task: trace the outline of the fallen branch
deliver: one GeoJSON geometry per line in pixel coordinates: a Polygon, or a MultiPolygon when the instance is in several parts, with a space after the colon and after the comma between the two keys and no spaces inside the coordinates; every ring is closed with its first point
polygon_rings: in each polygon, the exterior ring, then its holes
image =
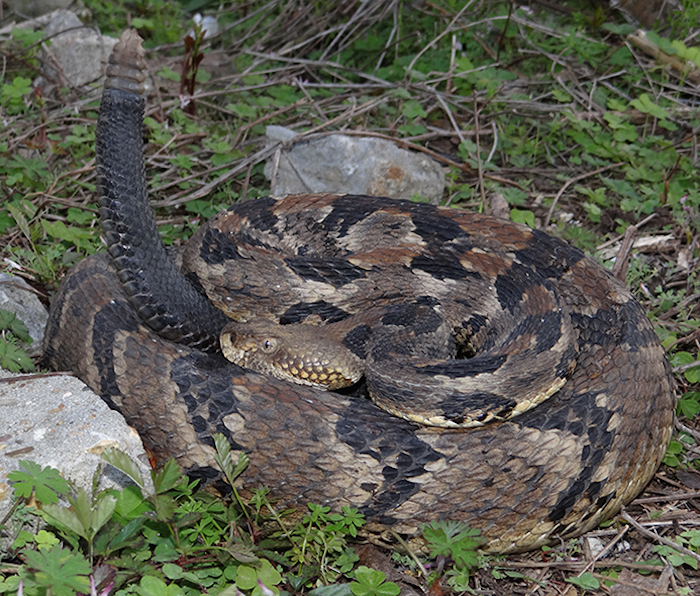
{"type": "Polygon", "coordinates": [[[684,78],[696,85],[700,85],[700,70],[691,62],[666,53],[661,50],[658,45],[651,41],[643,30],[640,29],[627,36],[627,40],[633,45],[662,64],[669,65],[682,78],[684,78]]]}

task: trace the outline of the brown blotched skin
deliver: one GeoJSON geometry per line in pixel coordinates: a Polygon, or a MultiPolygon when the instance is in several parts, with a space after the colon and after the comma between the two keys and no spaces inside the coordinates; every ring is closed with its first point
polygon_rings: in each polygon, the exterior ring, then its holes
{"type": "Polygon", "coordinates": [[[670,369],[645,312],[620,282],[578,250],[543,233],[491,217],[384,198],[340,195],[306,195],[246,202],[216,217],[190,241],[183,256],[183,273],[167,260],[147,203],[140,132],[143,100],[135,91],[129,64],[139,56],[137,38],[128,34],[115,49],[116,70],[103,97],[98,133],[101,215],[110,253],[87,258],[68,274],[53,302],[44,355],[53,368],[72,370],[134,425],[159,461],[172,455],[193,475],[217,482],[212,435],[219,431],[252,461],[240,480],[242,494],[267,485],[284,506],[304,506],[307,502],[359,508],[368,518],[368,531],[380,533],[388,526],[409,536],[419,524],[435,519],[462,520],[482,530],[488,552],[511,552],[535,548],[560,535],[567,538],[592,529],[639,493],[657,469],[670,437],[675,398],[670,369]],[[212,349],[229,317],[239,320],[262,316],[278,324],[344,325],[340,340],[354,355],[373,361],[364,381],[342,394],[294,384],[237,367],[212,349]],[[473,428],[434,428],[398,418],[377,407],[367,396],[367,386],[402,411],[407,403],[428,398],[429,415],[460,421],[475,403],[497,413],[493,422],[473,428]],[[445,327],[469,345],[469,359],[450,352],[442,364],[431,341],[445,327]],[[405,379],[401,377],[402,349],[421,336],[422,355],[405,379]],[[530,387],[553,394],[527,410],[518,401],[530,387]],[[391,331],[385,340],[370,343],[375,329],[391,331]],[[479,392],[479,384],[461,392],[477,376],[490,389],[479,392]],[[481,357],[491,374],[470,369],[481,357]],[[518,415],[501,422],[515,409],[518,415]]]}

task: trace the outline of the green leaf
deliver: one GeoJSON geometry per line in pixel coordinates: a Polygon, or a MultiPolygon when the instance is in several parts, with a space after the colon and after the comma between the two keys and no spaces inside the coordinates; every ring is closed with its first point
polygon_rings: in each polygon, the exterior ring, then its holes
{"type": "Polygon", "coordinates": [[[601,27],[603,29],[609,31],[614,34],[624,37],[635,31],[636,28],[632,25],[628,24],[617,24],[609,22],[605,22],[601,27]]]}
{"type": "Polygon", "coordinates": [[[170,490],[182,480],[182,472],[180,468],[173,458],[170,458],[164,466],[162,470],[153,474],[153,481],[156,494],[161,494],[170,490]]]}
{"type": "Polygon", "coordinates": [[[688,392],[682,396],[678,404],[678,413],[691,420],[700,412],[700,392],[688,392]]]}
{"type": "Polygon", "coordinates": [[[48,235],[56,239],[68,242],[79,249],[88,249],[93,236],[93,231],[71,226],[66,226],[62,221],[50,222],[46,220],[41,220],[41,226],[48,235]]]}
{"type": "Polygon", "coordinates": [[[9,215],[6,211],[0,211],[0,234],[4,234],[10,228],[15,225],[14,221],[9,215]]]}
{"type": "Polygon", "coordinates": [[[162,562],[175,561],[179,559],[180,555],[175,549],[171,538],[164,538],[162,542],[158,543],[155,548],[151,560],[155,562],[162,562]]]}
{"type": "Polygon", "coordinates": [[[532,228],[535,228],[536,223],[535,220],[535,214],[531,211],[514,208],[510,210],[510,216],[511,220],[517,223],[521,223],[527,225],[532,228]]]}
{"type": "Polygon", "coordinates": [[[681,366],[689,364],[695,362],[695,357],[688,352],[684,351],[678,351],[672,356],[671,361],[672,367],[681,366]]]}
{"type": "Polygon", "coordinates": [[[409,100],[404,103],[402,110],[403,115],[408,119],[412,120],[419,117],[422,118],[426,118],[427,114],[419,102],[415,100],[409,100]]]}
{"type": "Polygon", "coordinates": [[[250,105],[244,102],[233,104],[227,104],[225,109],[232,111],[240,117],[244,119],[252,120],[257,117],[258,112],[258,108],[254,105],[250,105]]]}
{"type": "Polygon", "coordinates": [[[341,573],[346,574],[350,572],[354,568],[356,563],[359,562],[359,557],[353,548],[345,548],[342,555],[341,555],[335,560],[334,565],[341,573]]]}
{"type": "Polygon", "coordinates": [[[630,105],[635,108],[644,113],[650,114],[650,115],[660,119],[666,119],[670,118],[669,113],[652,101],[648,94],[644,93],[637,98],[630,101],[630,105]]]}
{"type": "Polygon", "coordinates": [[[333,584],[335,585],[322,586],[314,589],[309,592],[309,596],[351,596],[352,592],[349,584],[333,584]]]}
{"type": "Polygon", "coordinates": [[[102,459],[128,476],[132,480],[142,489],[144,488],[144,481],[140,471],[136,463],[124,452],[109,446],[102,452],[102,459]]]}
{"type": "Polygon", "coordinates": [[[160,579],[154,576],[146,575],[141,580],[138,586],[135,588],[137,593],[141,596],[184,596],[184,590],[175,584],[168,585],[160,579]]]}
{"type": "Polygon", "coordinates": [[[684,375],[688,383],[694,384],[700,382],[700,361],[697,367],[690,368],[684,371],[684,375]]]}
{"type": "Polygon", "coordinates": [[[79,209],[74,207],[69,207],[67,214],[67,220],[72,223],[75,223],[81,225],[85,225],[91,223],[95,219],[96,215],[88,210],[79,209]]]}
{"type": "Polygon", "coordinates": [[[77,514],[69,509],[53,504],[45,504],[42,509],[42,515],[47,523],[51,524],[64,531],[69,531],[78,536],[87,539],[88,533],[77,514]]]}
{"type": "Polygon", "coordinates": [[[678,455],[676,454],[681,454],[683,451],[683,444],[678,441],[671,440],[669,444],[667,451],[668,453],[678,455]]]}
{"type": "Polygon", "coordinates": [[[567,93],[559,89],[554,88],[552,92],[553,97],[560,103],[568,103],[572,102],[572,97],[567,93]]]}
{"type": "Polygon", "coordinates": [[[151,505],[143,496],[139,487],[131,485],[126,487],[117,494],[117,503],[115,511],[117,515],[121,517],[125,520],[130,521],[141,517],[145,512],[154,510],[151,505]]]}
{"type": "MultiPolygon", "coordinates": [[[[29,224],[24,214],[19,208],[11,204],[7,204],[6,207],[10,212],[13,218],[23,235],[32,243],[31,233],[29,228],[29,224]]],[[[8,180],[8,185],[12,186],[15,183],[10,184],[8,180]]]]}
{"type": "Polygon", "coordinates": [[[258,571],[258,579],[267,587],[272,587],[278,585],[282,580],[282,576],[272,565],[267,559],[261,559],[258,571]]]}
{"type": "Polygon", "coordinates": [[[23,77],[15,77],[11,84],[6,84],[0,85],[0,102],[8,108],[9,113],[14,114],[20,113],[23,109],[24,101],[23,97],[32,91],[31,84],[31,80],[23,77]]]}
{"type": "Polygon", "coordinates": [[[4,337],[0,337],[0,367],[12,372],[29,371],[34,371],[34,366],[33,362],[23,349],[18,346],[15,338],[9,334],[4,337]]]}
{"type": "Polygon", "coordinates": [[[47,549],[57,545],[62,542],[55,536],[57,535],[52,532],[48,532],[45,530],[40,530],[36,533],[36,537],[35,539],[38,550],[47,549]]]}
{"type": "Polygon", "coordinates": [[[581,576],[577,577],[572,577],[566,578],[566,581],[578,586],[584,590],[596,590],[600,588],[600,583],[598,579],[594,577],[592,573],[588,572],[584,572],[581,576]]]}
{"type": "MultiPolygon", "coordinates": [[[[683,565],[687,565],[694,569],[698,569],[698,561],[692,556],[679,553],[676,549],[671,546],[665,545],[657,545],[652,549],[655,552],[666,558],[669,563],[675,567],[679,567],[683,565]]],[[[684,541],[683,538],[677,537],[680,542],[684,541]]]]}
{"type": "Polygon", "coordinates": [[[357,536],[357,529],[361,528],[365,523],[365,516],[356,509],[346,506],[341,507],[342,515],[336,515],[331,518],[338,520],[326,527],[326,531],[339,531],[354,537],[357,536]]]}
{"type": "Polygon", "coordinates": [[[385,582],[386,576],[383,572],[365,567],[360,565],[355,572],[355,581],[351,582],[350,586],[352,593],[356,596],[397,596],[400,592],[399,586],[392,582],[385,582]]]}
{"type": "Polygon", "coordinates": [[[173,580],[179,579],[184,576],[184,571],[181,566],[171,563],[166,563],[162,565],[162,570],[166,578],[173,580]]]}
{"type": "Polygon", "coordinates": [[[246,565],[242,565],[238,567],[238,572],[236,578],[236,583],[238,587],[244,590],[251,590],[257,586],[257,573],[254,568],[246,565]]]}
{"type": "Polygon", "coordinates": [[[137,29],[142,29],[153,30],[155,27],[155,23],[153,19],[141,18],[136,17],[131,20],[131,26],[137,29]]]}
{"type": "Polygon", "coordinates": [[[83,528],[83,533],[80,535],[88,539],[91,537],[92,514],[92,504],[91,499],[87,492],[82,488],[79,488],[76,497],[66,496],[71,506],[72,511],[68,510],[70,512],[74,513],[83,528]]]}
{"type": "Polygon", "coordinates": [[[267,559],[261,559],[257,567],[253,567],[248,565],[240,565],[237,570],[236,581],[237,587],[244,590],[254,590],[254,594],[260,591],[259,582],[262,582],[266,588],[276,590],[276,586],[282,581],[282,576],[272,565],[267,559]]]}
{"type": "Polygon", "coordinates": [[[91,499],[85,490],[80,488],[75,499],[67,495],[71,509],[60,507],[55,504],[44,505],[42,513],[45,519],[51,523],[57,524],[90,541],[104,524],[110,519],[117,502],[115,497],[105,494],[98,500],[94,508],[91,499]]]}
{"type": "Polygon", "coordinates": [[[469,585],[470,573],[466,570],[460,567],[455,567],[447,571],[447,582],[455,591],[462,592],[469,590],[469,585]]]}
{"type": "Polygon", "coordinates": [[[25,530],[20,530],[20,531],[12,544],[12,549],[19,549],[23,547],[28,544],[33,544],[35,540],[35,536],[31,533],[25,530]]]}
{"type": "Polygon", "coordinates": [[[139,538],[138,534],[145,522],[147,518],[143,517],[137,517],[129,522],[110,542],[108,546],[110,550],[115,551],[129,545],[132,541],[132,537],[137,536],[135,537],[139,538]]]}
{"type": "Polygon", "coordinates": [[[664,456],[663,460],[663,464],[670,467],[674,468],[679,466],[681,462],[680,461],[675,455],[669,454],[668,453],[664,456]]]}
{"type": "Polygon", "coordinates": [[[217,154],[212,155],[211,162],[214,167],[218,167],[234,161],[236,157],[236,153],[217,154]]]}
{"type": "Polygon", "coordinates": [[[695,550],[698,551],[700,548],[700,530],[689,530],[681,533],[680,536],[688,540],[688,544],[695,550]]]}
{"type": "Polygon", "coordinates": [[[483,541],[480,537],[480,530],[471,528],[462,522],[455,522],[442,520],[432,522],[422,527],[423,535],[427,542],[433,557],[443,556],[452,558],[457,567],[468,569],[478,567],[478,558],[476,550],[483,541]]]}
{"type": "Polygon", "coordinates": [[[427,80],[428,76],[424,73],[419,70],[415,69],[410,69],[406,68],[405,71],[407,77],[413,81],[420,82],[427,80]]]}
{"type": "Polygon", "coordinates": [[[27,472],[15,471],[8,473],[8,479],[13,482],[13,490],[16,497],[27,498],[34,492],[38,501],[44,504],[53,504],[58,502],[58,494],[67,495],[70,489],[70,485],[60,474],[58,470],[48,466],[43,468],[34,462],[20,459],[20,465],[25,468],[27,472]]]}
{"type": "Polygon", "coordinates": [[[401,99],[410,99],[411,96],[409,91],[402,87],[397,87],[390,90],[390,96],[401,99]]]}
{"type": "Polygon", "coordinates": [[[170,521],[173,519],[177,505],[174,499],[168,495],[158,494],[152,499],[158,520],[163,521],[170,521]]]}
{"type": "Polygon", "coordinates": [[[406,136],[416,136],[424,134],[428,131],[424,126],[417,124],[405,124],[398,127],[399,131],[406,136]]]}
{"type": "Polygon", "coordinates": [[[231,485],[233,486],[235,479],[246,469],[249,464],[249,457],[243,452],[239,452],[238,457],[238,462],[234,465],[231,459],[231,448],[230,444],[224,435],[220,433],[213,434],[216,451],[215,460],[225,475],[231,485]]]}
{"type": "Polygon", "coordinates": [[[179,82],[181,78],[179,73],[175,72],[169,66],[165,66],[155,73],[156,75],[168,80],[179,82]]]}
{"type": "Polygon", "coordinates": [[[116,507],[117,499],[110,495],[104,495],[99,500],[96,508],[93,514],[91,527],[94,535],[106,524],[112,516],[116,507]]]}
{"type": "Polygon", "coordinates": [[[5,329],[10,331],[17,338],[27,344],[33,343],[33,341],[24,322],[17,318],[15,313],[0,308],[0,329],[5,329]]]}
{"type": "Polygon", "coordinates": [[[56,596],[73,596],[74,592],[89,593],[90,587],[88,575],[91,571],[91,567],[87,560],[80,554],[73,554],[67,549],[62,549],[58,545],[47,550],[37,551],[27,551],[22,554],[28,567],[32,572],[33,578],[37,585],[47,589],[56,596]]]}

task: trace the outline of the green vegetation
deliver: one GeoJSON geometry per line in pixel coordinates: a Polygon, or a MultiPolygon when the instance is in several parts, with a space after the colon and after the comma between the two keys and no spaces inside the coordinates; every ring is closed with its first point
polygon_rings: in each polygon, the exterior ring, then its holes
{"type": "MultiPolygon", "coordinates": [[[[25,470],[9,473],[17,503],[13,517],[13,542],[8,555],[21,562],[4,565],[5,578],[0,580],[0,594],[15,593],[21,588],[26,595],[88,593],[92,582],[100,582],[99,590],[116,594],[188,594],[211,593],[280,594],[280,583],[321,596],[325,589],[311,590],[316,585],[330,584],[344,576],[351,580],[343,594],[399,594],[399,587],[378,571],[359,566],[355,569],[358,558],[347,542],[364,524],[363,516],[353,509],[344,508],[341,514],[330,514],[328,508],[310,504],[308,513],[296,522],[289,519],[290,511],[277,512],[263,490],[247,503],[238,498],[228,505],[208,493],[197,491],[196,482],[189,482],[172,460],[146,482],[135,463],[122,453],[109,447],[102,457],[134,481],[134,485],[121,491],[107,490],[90,495],[83,489],[76,490],[51,467],[43,468],[28,460],[20,463],[25,470]],[[33,534],[30,530],[33,516],[42,518],[48,528],[33,534]]],[[[230,459],[230,447],[222,436],[216,436],[217,458],[231,481],[246,468],[247,460],[243,455],[235,466],[230,459]]],[[[453,540],[451,547],[465,549],[465,545],[453,540]]]]}
{"type": "Polygon", "coordinates": [[[22,371],[27,372],[34,370],[34,365],[32,361],[18,342],[23,342],[30,345],[33,342],[24,323],[17,318],[14,313],[0,308],[0,367],[12,372],[18,372],[22,371]]]}
{"type": "MultiPolygon", "coordinates": [[[[437,0],[433,2],[301,3],[288,0],[233,2],[138,0],[133,2],[84,0],[96,27],[114,37],[130,24],[145,38],[157,90],[146,115],[148,174],[161,231],[167,244],[182,244],[205,219],[234,202],[267,194],[269,186],[263,175],[265,126],[275,124],[293,127],[304,138],[334,130],[369,130],[431,152],[449,172],[444,204],[483,211],[502,198],[512,219],[546,228],[595,255],[604,246],[603,260],[611,266],[620,238],[632,224],[645,236],[659,236],[633,251],[626,280],[648,310],[682,386],[678,409],[681,426],[664,459],[669,476],[699,469],[697,416],[700,412],[699,308],[700,182],[697,152],[700,52],[697,47],[698,2],[683,0],[684,13],[672,13],[669,26],[646,36],[670,60],[655,62],[629,35],[635,29],[603,3],[563,1],[561,12],[532,3],[533,11],[508,1],[437,0]],[[194,10],[216,15],[220,33],[209,41],[198,31],[186,47],[177,43],[192,26],[194,10]]],[[[364,523],[357,511],[334,513],[314,504],[297,521],[276,510],[264,490],[250,500],[221,501],[198,491],[171,465],[154,476],[155,492],[116,454],[109,461],[134,478],[138,487],[99,494],[73,493],[52,473],[29,464],[13,478],[18,505],[8,526],[14,541],[10,562],[3,563],[0,593],[17,593],[20,580],[25,594],[87,594],[92,577],[98,588],[137,594],[242,593],[396,594],[399,587],[381,572],[361,565],[350,543],[364,523]],[[38,513],[50,525],[35,535],[22,525],[38,513]],[[52,500],[56,494],[70,495],[71,509],[52,500]],[[25,502],[34,495],[42,509],[25,502]]],[[[95,197],[94,138],[98,101],[85,90],[34,88],[31,83],[40,73],[43,32],[17,28],[0,40],[3,63],[0,81],[0,245],[4,264],[52,292],[70,265],[101,249],[95,197]]],[[[421,565],[432,565],[429,578],[447,590],[464,591],[495,562],[474,555],[479,539],[469,529],[442,521],[424,528],[428,557],[416,556],[421,565]]],[[[12,371],[32,369],[17,340],[26,341],[26,328],[0,310],[0,365],[12,371]]],[[[580,589],[595,592],[607,580],[594,571],[556,571],[580,589]]],[[[534,580],[500,564],[489,571],[499,581],[524,582],[532,588],[534,580]]],[[[655,553],[673,565],[695,568],[689,554],[675,554],[660,544],[655,553]]],[[[677,531],[676,542],[698,553],[696,530],[677,531]]],[[[232,479],[245,468],[245,459],[226,467],[232,479]]],[[[420,570],[414,558],[403,558],[401,565],[420,570]]],[[[222,462],[228,462],[225,445],[218,444],[222,462]]]]}

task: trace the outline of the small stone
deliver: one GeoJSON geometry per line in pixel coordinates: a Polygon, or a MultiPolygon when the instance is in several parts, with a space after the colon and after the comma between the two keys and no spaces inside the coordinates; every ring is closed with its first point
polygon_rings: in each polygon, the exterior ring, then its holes
{"type": "Polygon", "coordinates": [[[10,10],[16,12],[18,15],[26,17],[36,17],[53,11],[57,9],[64,9],[71,5],[74,0],[5,0],[10,10]]]}
{"type": "Polygon", "coordinates": [[[44,92],[55,83],[60,87],[79,87],[98,82],[103,76],[108,57],[118,40],[101,34],[93,28],[84,26],[76,14],[67,10],[57,10],[43,32],[48,36],[52,36],[48,54],[44,50],[40,55],[48,80],[37,79],[36,84],[41,86],[44,92]]]}
{"type": "Polygon", "coordinates": [[[14,313],[18,319],[24,323],[33,340],[32,344],[28,346],[22,343],[21,347],[31,356],[37,356],[40,352],[48,316],[47,311],[32,288],[22,278],[4,273],[0,273],[0,308],[14,313]]]}

